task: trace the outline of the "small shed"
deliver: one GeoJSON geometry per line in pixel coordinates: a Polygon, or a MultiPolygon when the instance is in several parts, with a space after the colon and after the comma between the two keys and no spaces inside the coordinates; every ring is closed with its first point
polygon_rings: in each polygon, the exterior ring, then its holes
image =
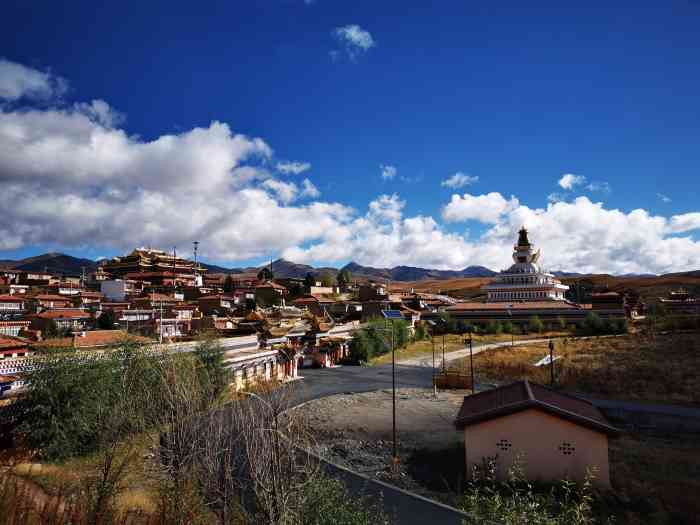
{"type": "Polygon", "coordinates": [[[552,481],[567,479],[582,481],[588,469],[596,469],[594,483],[601,487],[610,487],[608,452],[608,437],[619,432],[606,419],[598,409],[586,400],[556,391],[526,380],[465,397],[455,422],[457,429],[464,432],[467,471],[471,473],[475,467],[481,467],[486,459],[495,459],[498,477],[504,478],[516,459],[521,461],[526,477],[531,480],[552,481]]]}

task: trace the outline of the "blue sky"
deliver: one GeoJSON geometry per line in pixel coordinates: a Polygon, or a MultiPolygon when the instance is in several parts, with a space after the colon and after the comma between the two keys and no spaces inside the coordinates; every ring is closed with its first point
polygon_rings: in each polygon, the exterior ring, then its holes
{"type": "MultiPolygon", "coordinates": [[[[524,8],[522,2],[363,2],[270,0],[250,3],[109,2],[97,7],[94,2],[5,2],[0,27],[0,58],[44,75],[53,86],[50,94],[6,96],[1,117],[8,123],[34,110],[47,119],[55,112],[77,119],[77,105],[103,100],[114,116],[106,127],[129,136],[132,152],[167,135],[184,137],[195,128],[208,129],[213,121],[227,125],[232,136],[260,137],[270,152],[244,153],[240,164],[264,172],[249,183],[250,191],[267,191],[288,212],[272,207],[254,223],[237,223],[235,208],[192,229],[148,217],[139,221],[155,221],[144,235],[113,233],[108,215],[72,213],[69,223],[57,208],[55,231],[38,225],[52,220],[51,213],[14,212],[0,247],[0,258],[15,258],[54,249],[91,257],[122,253],[135,243],[188,247],[195,236],[209,260],[231,265],[251,264],[282,255],[307,263],[340,265],[355,257],[367,264],[415,264],[457,268],[472,264],[505,265],[517,222],[528,222],[552,267],[614,272],[683,270],[699,267],[697,181],[700,170],[700,115],[698,74],[700,1],[605,3],[589,2],[573,8],[554,1],[524,8]],[[332,211],[323,232],[309,231],[292,239],[284,229],[255,233],[261,222],[291,226],[314,201],[349,207],[353,212],[332,211]],[[290,161],[311,166],[299,174],[275,168],[290,161]],[[295,196],[280,197],[278,182],[298,187],[295,196]],[[93,221],[98,226],[68,235],[64,230],[93,221]],[[575,177],[568,190],[557,184],[566,173],[575,177]],[[305,177],[318,191],[301,196],[305,177]],[[455,175],[464,185],[456,187],[442,184],[455,175]],[[382,178],[382,166],[392,167],[393,178],[382,178]],[[445,209],[455,193],[460,199],[449,213],[445,209]],[[496,198],[471,199],[496,193],[511,205],[496,198]],[[600,240],[600,254],[589,245],[600,240]]],[[[79,195],[83,206],[91,197],[102,203],[104,187],[133,176],[118,166],[97,187],[90,176],[68,184],[71,173],[52,174],[50,150],[42,173],[24,165],[33,149],[7,141],[5,151],[29,148],[23,160],[0,163],[0,182],[14,187],[14,203],[40,185],[65,199],[79,195]]],[[[174,163],[160,169],[156,158],[138,166],[167,187],[174,163]]],[[[208,216],[206,194],[196,204],[177,201],[179,210],[191,217],[208,216]]],[[[206,185],[208,166],[182,161],[184,172],[192,168],[199,185],[206,185]]],[[[42,140],[60,141],[57,126],[44,122],[42,140]]],[[[139,191],[148,185],[135,176],[121,191],[139,191]]],[[[306,215],[317,225],[328,216],[317,208],[306,215]]]]}

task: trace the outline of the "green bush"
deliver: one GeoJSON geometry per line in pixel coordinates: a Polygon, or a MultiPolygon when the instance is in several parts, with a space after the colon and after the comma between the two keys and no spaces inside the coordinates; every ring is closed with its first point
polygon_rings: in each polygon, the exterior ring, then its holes
{"type": "Polygon", "coordinates": [[[497,467],[495,459],[485,461],[482,469],[476,469],[461,502],[462,509],[474,516],[476,522],[500,523],[506,525],[534,524],[543,525],[587,525],[597,522],[592,508],[593,496],[592,483],[593,475],[589,474],[581,485],[568,480],[563,480],[546,490],[539,489],[525,479],[522,466],[517,459],[509,470],[506,481],[498,481],[496,477],[497,467]]]}
{"type": "Polygon", "coordinates": [[[496,335],[502,333],[503,329],[503,328],[501,324],[502,323],[493,320],[489,321],[486,327],[486,332],[487,334],[496,335]]]}
{"type": "Polygon", "coordinates": [[[297,522],[301,525],[387,525],[391,522],[388,517],[381,509],[379,504],[372,502],[367,498],[356,498],[352,496],[342,482],[321,474],[306,486],[304,496],[307,502],[304,514],[297,522]]]}
{"type": "Polygon", "coordinates": [[[541,333],[544,329],[544,323],[540,320],[538,316],[532,316],[528,322],[528,332],[541,333]]]}

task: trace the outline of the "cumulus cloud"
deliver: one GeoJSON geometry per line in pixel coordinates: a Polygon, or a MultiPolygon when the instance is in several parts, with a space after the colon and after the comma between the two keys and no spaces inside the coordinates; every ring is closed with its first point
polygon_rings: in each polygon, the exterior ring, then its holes
{"type": "Polygon", "coordinates": [[[518,201],[514,196],[507,200],[499,193],[492,192],[487,194],[476,196],[466,193],[462,196],[456,194],[452,195],[451,201],[443,208],[442,213],[443,219],[449,222],[457,222],[469,220],[476,220],[485,223],[498,223],[503,214],[518,207],[518,201]]]}
{"type": "Polygon", "coordinates": [[[586,183],[586,179],[584,176],[580,176],[569,173],[567,173],[560,178],[558,182],[559,186],[566,190],[573,190],[575,186],[577,186],[586,183]]]}
{"type": "Polygon", "coordinates": [[[0,225],[0,251],[45,244],[68,249],[90,245],[124,251],[143,245],[162,246],[189,246],[193,239],[201,241],[201,253],[205,257],[231,261],[254,258],[300,244],[325,239],[329,232],[351,220],[355,212],[343,204],[311,201],[303,205],[288,204],[303,196],[314,199],[319,193],[310,181],[302,183],[302,187],[275,179],[265,168],[274,158],[272,148],[262,139],[235,133],[226,123],[215,122],[176,134],[165,134],[148,141],[130,135],[118,125],[122,117],[105,102],[96,101],[68,106],[0,108],[0,208],[4,211],[0,225]]]}
{"type": "Polygon", "coordinates": [[[302,183],[302,190],[300,194],[303,197],[316,198],[320,197],[320,192],[316,186],[307,178],[305,178],[302,183]]]}
{"type": "Polygon", "coordinates": [[[148,141],[131,135],[119,125],[120,115],[104,101],[85,104],[37,108],[0,106],[0,250],[46,245],[69,249],[87,246],[126,252],[139,245],[190,247],[192,240],[199,240],[201,257],[223,261],[249,260],[276,253],[299,262],[344,263],[351,259],[373,266],[411,265],[455,270],[476,263],[495,269],[507,267],[518,229],[524,224],[531,232],[531,239],[543,249],[543,262],[547,268],[584,272],[659,273],[696,269],[700,258],[700,242],[694,237],[700,229],[700,210],[666,217],[640,209],[628,211],[612,209],[583,196],[567,201],[550,202],[545,208],[526,206],[514,196],[508,198],[499,193],[453,195],[442,209],[442,223],[428,215],[408,215],[406,201],[396,194],[378,196],[359,211],[340,203],[318,201],[318,190],[308,178],[298,184],[279,180],[265,167],[277,165],[273,150],[265,140],[236,133],[225,123],[215,121],[177,134],[164,134],[148,141]],[[478,235],[457,234],[448,228],[463,221],[479,221],[478,235]]]}
{"type": "Polygon", "coordinates": [[[696,269],[700,254],[700,243],[687,233],[700,228],[700,212],[687,213],[668,218],[652,215],[641,209],[625,212],[615,209],[608,209],[584,196],[579,197],[570,202],[549,203],[546,208],[532,208],[522,204],[514,197],[507,199],[496,192],[485,195],[456,197],[459,207],[472,203],[469,213],[463,213],[465,220],[479,220],[487,226],[480,236],[470,239],[465,236],[451,232],[428,216],[404,216],[405,203],[396,195],[382,195],[370,203],[366,214],[339,228],[324,241],[306,247],[296,246],[285,251],[285,257],[302,262],[355,260],[360,263],[378,266],[412,265],[448,269],[457,269],[476,264],[499,270],[511,265],[512,246],[522,225],[530,230],[530,238],[543,252],[542,262],[546,268],[595,273],[660,273],[696,269]]]}
{"type": "Polygon", "coordinates": [[[291,174],[298,175],[307,171],[311,168],[311,164],[307,162],[297,162],[290,161],[286,162],[277,162],[276,168],[280,173],[287,174],[291,174]]]}
{"type": "Polygon", "coordinates": [[[381,175],[383,180],[389,180],[394,179],[398,172],[397,167],[390,165],[380,165],[381,175]]]}
{"type": "MultiPolygon", "coordinates": [[[[333,35],[341,46],[342,51],[344,51],[350,60],[354,60],[361,55],[365,53],[371,48],[376,46],[376,42],[368,31],[355,24],[351,24],[333,29],[333,35]]],[[[333,50],[330,55],[334,60],[339,58],[340,50],[333,50]]]]}
{"type": "Polygon", "coordinates": [[[68,84],[63,78],[44,72],[4,59],[0,58],[0,98],[12,102],[24,98],[46,100],[62,96],[67,90],[68,84]]]}
{"type": "Polygon", "coordinates": [[[478,182],[479,178],[478,176],[471,176],[461,172],[456,172],[455,174],[448,178],[442,181],[441,186],[445,187],[449,187],[455,189],[469,185],[478,182]]]}

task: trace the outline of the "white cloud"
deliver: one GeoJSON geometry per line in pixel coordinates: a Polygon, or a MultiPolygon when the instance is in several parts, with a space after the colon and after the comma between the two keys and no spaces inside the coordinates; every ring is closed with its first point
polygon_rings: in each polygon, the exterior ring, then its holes
{"type": "Polygon", "coordinates": [[[454,188],[454,189],[469,185],[478,182],[479,178],[478,176],[467,175],[461,172],[458,172],[453,175],[447,179],[442,181],[441,186],[446,187],[454,188]]]}
{"type": "Polygon", "coordinates": [[[105,102],[69,106],[14,109],[0,106],[0,251],[47,244],[64,249],[86,247],[126,252],[138,246],[191,246],[192,240],[199,240],[201,257],[223,261],[247,260],[277,253],[298,261],[344,263],[351,259],[374,266],[408,265],[456,269],[477,263],[497,270],[508,265],[518,228],[526,224],[533,240],[543,251],[543,263],[549,268],[585,272],[635,273],[680,271],[699,268],[700,242],[693,237],[700,228],[700,210],[665,218],[640,209],[628,211],[611,209],[584,196],[534,209],[499,193],[453,195],[441,212],[445,222],[476,220],[483,224],[482,234],[470,237],[450,231],[433,216],[406,214],[406,202],[397,195],[380,195],[360,212],[340,203],[316,201],[318,191],[308,179],[299,184],[277,180],[265,167],[277,165],[273,150],[264,140],[235,133],[227,124],[214,121],[208,125],[143,141],[120,128],[114,110],[105,102]],[[297,198],[312,199],[300,206],[297,198]]]}
{"type": "Polygon", "coordinates": [[[298,175],[307,171],[311,168],[311,164],[307,162],[297,162],[290,161],[286,162],[277,162],[276,168],[280,173],[287,174],[291,174],[298,175]]]}
{"type": "Polygon", "coordinates": [[[663,202],[665,203],[669,203],[673,200],[671,198],[661,193],[657,193],[657,197],[663,202]]]}
{"type": "Polygon", "coordinates": [[[466,193],[462,196],[456,194],[452,195],[451,201],[443,208],[442,213],[443,219],[448,222],[457,222],[469,220],[476,220],[485,223],[498,223],[502,215],[518,206],[518,201],[514,196],[507,200],[499,193],[492,192],[487,194],[476,196],[466,193]]]}
{"type": "Polygon", "coordinates": [[[299,190],[296,184],[292,182],[283,182],[273,178],[265,180],[262,184],[262,186],[270,190],[283,203],[288,204],[295,200],[299,192],[299,190]]]}
{"type": "MultiPolygon", "coordinates": [[[[350,60],[354,60],[359,56],[377,45],[375,41],[370,33],[356,24],[351,24],[344,26],[335,28],[333,34],[340,44],[350,60]]],[[[331,58],[335,60],[339,57],[338,49],[331,51],[331,58]]]]}
{"type": "Polygon", "coordinates": [[[584,176],[580,176],[569,173],[567,173],[560,178],[558,182],[559,186],[566,190],[572,190],[576,186],[586,183],[586,179],[584,176]]]}
{"type": "Polygon", "coordinates": [[[391,165],[380,165],[381,175],[383,180],[389,180],[393,179],[397,175],[398,171],[396,167],[391,165]]]}
{"type": "Polygon", "coordinates": [[[62,78],[4,59],[0,58],[0,98],[12,102],[24,98],[45,100],[62,96],[67,91],[67,82],[62,78]]]}
{"type": "Polygon", "coordinates": [[[608,182],[606,182],[595,181],[590,183],[585,187],[592,192],[597,192],[610,193],[612,190],[608,182]]]}
{"type": "Polygon", "coordinates": [[[338,228],[325,240],[306,247],[296,246],[285,251],[285,257],[302,262],[354,260],[362,264],[379,266],[410,265],[456,270],[471,265],[482,265],[498,270],[511,265],[512,246],[522,225],[528,228],[531,240],[543,251],[542,262],[546,268],[599,273],[662,273],[695,269],[700,258],[700,243],[689,236],[679,238],[678,234],[700,228],[700,211],[666,218],[652,215],[641,209],[625,212],[615,209],[608,209],[582,195],[571,202],[558,202],[543,208],[531,208],[520,203],[513,196],[509,201],[497,193],[465,198],[457,196],[460,207],[465,201],[474,205],[472,211],[480,206],[491,208],[492,212],[470,212],[468,217],[484,221],[487,227],[483,234],[473,239],[447,231],[431,217],[422,216],[404,217],[404,202],[397,196],[382,195],[370,204],[367,213],[338,228]]]}
{"type": "Polygon", "coordinates": [[[307,178],[305,178],[302,183],[302,190],[300,194],[301,197],[317,198],[320,196],[320,192],[316,186],[307,178]]]}

